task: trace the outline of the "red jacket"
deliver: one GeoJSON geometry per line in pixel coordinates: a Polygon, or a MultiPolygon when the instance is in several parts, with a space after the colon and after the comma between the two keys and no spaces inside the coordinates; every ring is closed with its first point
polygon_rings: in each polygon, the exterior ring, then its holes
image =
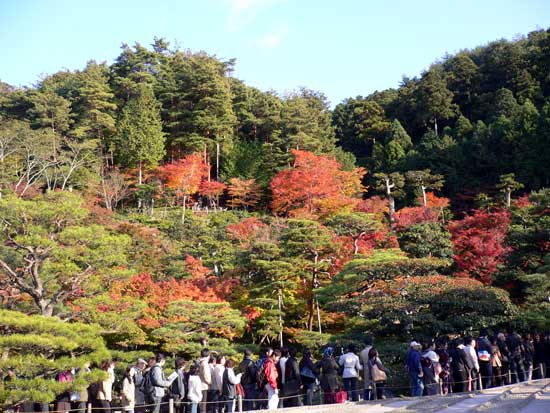
{"type": "Polygon", "coordinates": [[[268,383],[273,389],[277,389],[277,385],[278,373],[277,369],[272,359],[268,358],[265,362],[264,365],[265,371],[265,375],[268,383]]]}

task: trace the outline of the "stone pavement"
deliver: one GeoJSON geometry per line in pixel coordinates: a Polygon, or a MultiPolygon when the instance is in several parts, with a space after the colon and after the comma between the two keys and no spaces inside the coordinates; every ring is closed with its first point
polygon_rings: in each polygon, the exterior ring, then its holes
{"type": "MultiPolygon", "coordinates": [[[[550,379],[545,379],[495,388],[472,393],[454,394],[446,396],[433,396],[418,398],[402,398],[377,401],[329,405],[313,406],[275,410],[270,412],[289,413],[417,413],[423,412],[432,413],[472,413],[476,412],[491,413],[550,413],[550,379]]],[[[267,413],[264,409],[261,413],[267,413]]]]}

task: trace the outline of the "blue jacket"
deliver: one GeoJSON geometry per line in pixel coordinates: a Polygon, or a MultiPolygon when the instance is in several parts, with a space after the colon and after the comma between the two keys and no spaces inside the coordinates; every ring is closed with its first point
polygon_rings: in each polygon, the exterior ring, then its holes
{"type": "Polygon", "coordinates": [[[419,352],[411,348],[407,354],[406,361],[406,366],[409,372],[416,373],[420,374],[422,371],[421,361],[421,357],[419,352]]]}

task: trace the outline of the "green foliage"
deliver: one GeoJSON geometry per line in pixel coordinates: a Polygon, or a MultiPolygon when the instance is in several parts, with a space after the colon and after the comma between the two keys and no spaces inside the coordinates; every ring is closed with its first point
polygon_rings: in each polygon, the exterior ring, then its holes
{"type": "Polygon", "coordinates": [[[453,252],[453,245],[451,241],[451,235],[440,223],[428,222],[427,223],[417,224],[410,227],[402,231],[398,235],[398,239],[401,249],[406,252],[412,257],[418,258],[429,257],[448,259],[452,258],[453,252]]]}
{"type": "Polygon", "coordinates": [[[37,402],[50,402],[58,395],[69,390],[81,390],[102,375],[99,371],[80,375],[73,383],[59,383],[53,380],[57,373],[75,368],[83,368],[85,363],[98,363],[110,357],[96,326],[77,323],[66,323],[56,318],[48,318],[35,315],[31,316],[13,311],[0,310],[0,323],[2,327],[0,334],[0,350],[4,356],[0,362],[0,370],[14,369],[17,377],[15,381],[4,381],[0,387],[0,404],[8,402],[14,403],[29,400],[37,402]]]}

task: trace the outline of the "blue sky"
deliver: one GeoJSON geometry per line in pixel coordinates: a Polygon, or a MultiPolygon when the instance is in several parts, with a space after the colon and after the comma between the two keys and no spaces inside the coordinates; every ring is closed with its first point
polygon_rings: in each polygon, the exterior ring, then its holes
{"type": "Polygon", "coordinates": [[[263,90],[272,89],[282,93],[304,86],[325,93],[333,105],[350,96],[362,95],[398,85],[403,75],[415,76],[445,54],[480,45],[499,38],[510,39],[533,30],[550,27],[550,0],[454,0],[425,1],[385,0],[174,0],[170,1],[114,0],[0,0],[0,80],[15,85],[30,85],[36,82],[41,74],[51,74],[63,68],[81,69],[89,59],[111,63],[119,53],[121,44],[138,42],[148,46],[156,35],[195,51],[202,50],[220,57],[237,59],[235,76],[263,90]]]}

